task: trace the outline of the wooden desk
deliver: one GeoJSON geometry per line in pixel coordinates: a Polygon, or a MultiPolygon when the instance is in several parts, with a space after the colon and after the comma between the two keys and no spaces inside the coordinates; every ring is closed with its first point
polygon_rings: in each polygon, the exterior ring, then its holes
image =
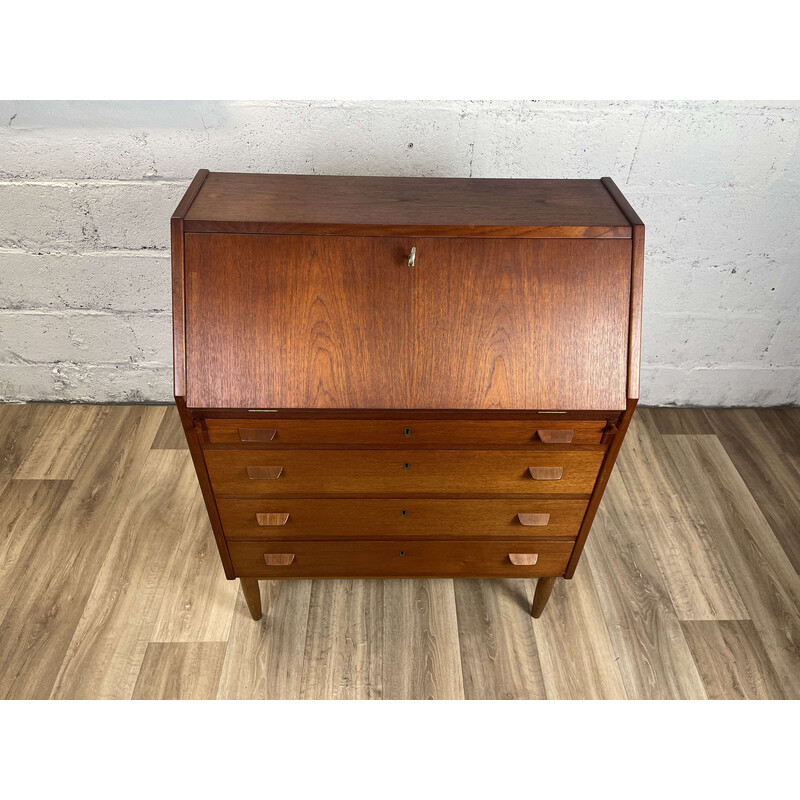
{"type": "Polygon", "coordinates": [[[638,397],[644,225],[611,180],[488,180],[227,174],[199,171],[172,218],[173,307],[175,396],[227,578],[240,578],[252,615],[261,617],[257,579],[347,577],[538,577],[532,614],[540,616],[557,577],[572,577],[638,397]]]}

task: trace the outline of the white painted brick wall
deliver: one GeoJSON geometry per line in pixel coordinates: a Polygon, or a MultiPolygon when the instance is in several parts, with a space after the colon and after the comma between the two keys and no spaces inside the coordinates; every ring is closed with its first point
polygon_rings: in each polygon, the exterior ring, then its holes
{"type": "Polygon", "coordinates": [[[167,401],[172,397],[168,218],[197,169],[303,173],[501,177],[613,177],[647,224],[642,401],[651,404],[706,405],[797,404],[800,400],[800,103],[594,102],[7,102],[0,102],[0,399],[13,400],[167,401]]]}

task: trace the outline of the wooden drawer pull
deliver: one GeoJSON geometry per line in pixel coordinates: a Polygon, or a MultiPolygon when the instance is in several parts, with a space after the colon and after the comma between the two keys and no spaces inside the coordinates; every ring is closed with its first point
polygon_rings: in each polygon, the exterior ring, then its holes
{"type": "Polygon", "coordinates": [[[289,518],[289,513],[273,512],[275,513],[256,513],[256,518],[258,526],[281,526],[286,524],[289,518]]]}
{"type": "Polygon", "coordinates": [[[249,428],[239,428],[238,431],[239,437],[242,442],[265,442],[272,441],[275,437],[277,433],[277,429],[249,428]]]}
{"type": "Polygon", "coordinates": [[[520,524],[527,526],[544,526],[548,525],[550,517],[550,513],[518,513],[517,517],[520,524]]]}
{"type": "Polygon", "coordinates": [[[248,477],[252,480],[274,480],[279,478],[282,473],[283,467],[281,466],[248,466],[247,471],[248,477]]]}
{"type": "Polygon", "coordinates": [[[513,553],[509,554],[510,561],[517,566],[528,566],[535,565],[538,559],[538,554],[524,554],[513,553]]]}
{"type": "Polygon", "coordinates": [[[537,432],[540,440],[545,443],[551,444],[562,443],[571,443],[574,436],[574,430],[568,430],[539,429],[537,432]]]}
{"type": "Polygon", "coordinates": [[[543,481],[550,481],[561,480],[563,473],[563,467],[529,467],[529,473],[534,480],[543,481]]]}
{"type": "Polygon", "coordinates": [[[268,566],[287,566],[291,564],[295,557],[295,553],[269,553],[264,555],[264,560],[268,566]]]}

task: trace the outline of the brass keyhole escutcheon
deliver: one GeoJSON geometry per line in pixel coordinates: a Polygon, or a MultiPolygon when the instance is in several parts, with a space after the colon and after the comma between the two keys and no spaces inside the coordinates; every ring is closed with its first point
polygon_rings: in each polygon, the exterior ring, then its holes
{"type": "Polygon", "coordinates": [[[406,510],[401,510],[401,516],[404,517],[406,516],[406,510]]]}
{"type": "Polygon", "coordinates": [[[408,470],[409,468],[409,463],[404,463],[404,470],[408,470]]]}
{"type": "Polygon", "coordinates": [[[402,551],[401,549],[400,554],[401,557],[405,555],[405,553],[403,549],[402,551]]]}
{"type": "Polygon", "coordinates": [[[411,432],[411,429],[409,428],[405,428],[404,435],[406,436],[410,436],[411,432]]]}

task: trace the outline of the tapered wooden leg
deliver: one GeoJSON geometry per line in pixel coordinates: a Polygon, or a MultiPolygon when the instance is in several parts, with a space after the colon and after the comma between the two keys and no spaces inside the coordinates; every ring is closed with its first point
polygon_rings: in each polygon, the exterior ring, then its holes
{"type": "Polygon", "coordinates": [[[253,578],[247,578],[243,577],[239,580],[251,615],[254,620],[260,620],[262,617],[262,609],[260,592],[258,580],[253,578]]]}
{"type": "Polygon", "coordinates": [[[540,577],[537,581],[531,613],[534,618],[539,618],[543,612],[552,591],[556,578],[554,577],[540,577]]]}

